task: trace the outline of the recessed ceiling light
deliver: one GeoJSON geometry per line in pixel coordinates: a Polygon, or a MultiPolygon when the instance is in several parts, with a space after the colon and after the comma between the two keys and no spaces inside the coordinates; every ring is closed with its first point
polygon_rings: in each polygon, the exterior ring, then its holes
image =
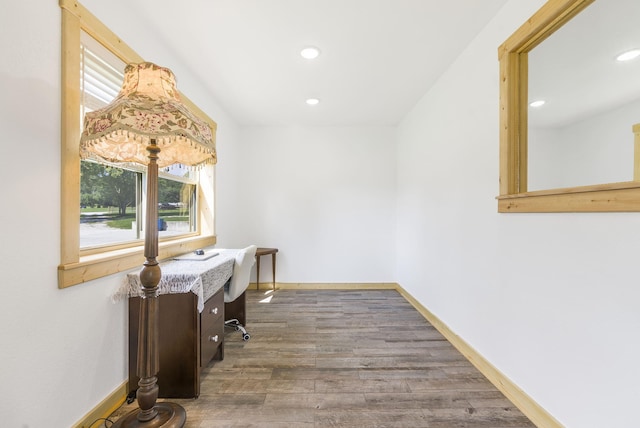
{"type": "Polygon", "coordinates": [[[545,101],[543,100],[538,100],[531,102],[529,105],[532,107],[539,107],[545,104],[545,101]]]}
{"type": "Polygon", "coordinates": [[[639,56],[640,56],[640,49],[634,49],[625,52],[617,56],[616,59],[619,61],[628,61],[634,59],[639,56]]]}
{"type": "Polygon", "coordinates": [[[320,100],[316,98],[310,98],[306,100],[306,104],[311,105],[309,106],[314,106],[318,104],[319,104],[320,100]]]}
{"type": "Polygon", "coordinates": [[[311,46],[303,48],[300,52],[300,54],[303,58],[308,59],[314,59],[318,57],[320,53],[320,51],[317,47],[311,46]]]}

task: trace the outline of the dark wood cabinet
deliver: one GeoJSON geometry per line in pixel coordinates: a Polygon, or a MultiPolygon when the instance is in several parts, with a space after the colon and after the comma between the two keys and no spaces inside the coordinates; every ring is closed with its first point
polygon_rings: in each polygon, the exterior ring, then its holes
{"type": "MultiPolygon", "coordinates": [[[[198,397],[200,392],[200,371],[213,359],[222,360],[224,356],[224,298],[223,289],[221,288],[206,301],[202,313],[197,312],[197,295],[190,292],[177,294],[163,294],[159,296],[159,371],[157,375],[160,398],[189,398],[198,397]]],[[[129,305],[129,392],[138,389],[137,363],[138,332],[140,305],[140,297],[130,297],[129,305]]]]}

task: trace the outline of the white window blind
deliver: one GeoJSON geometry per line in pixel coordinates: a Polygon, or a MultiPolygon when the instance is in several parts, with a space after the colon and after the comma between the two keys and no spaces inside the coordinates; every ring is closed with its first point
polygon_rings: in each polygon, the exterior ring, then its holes
{"type": "Polygon", "coordinates": [[[126,64],[98,43],[92,38],[88,36],[81,38],[81,67],[82,115],[88,111],[92,111],[105,106],[111,102],[117,95],[122,85],[125,65],[126,64]]]}

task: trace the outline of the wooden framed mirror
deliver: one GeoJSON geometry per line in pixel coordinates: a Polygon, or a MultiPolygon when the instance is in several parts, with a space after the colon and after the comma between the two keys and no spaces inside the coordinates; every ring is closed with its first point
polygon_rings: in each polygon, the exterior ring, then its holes
{"type": "Polygon", "coordinates": [[[640,103],[640,58],[623,64],[616,60],[616,55],[633,48],[640,49],[640,26],[626,18],[640,16],[640,3],[633,0],[550,0],[499,47],[500,73],[500,191],[498,198],[498,212],[591,212],[640,211],[640,163],[639,144],[633,142],[640,129],[640,103]],[[549,98],[546,113],[529,105],[540,96],[549,98]],[[614,136],[600,131],[604,122],[619,122],[614,136]]]}

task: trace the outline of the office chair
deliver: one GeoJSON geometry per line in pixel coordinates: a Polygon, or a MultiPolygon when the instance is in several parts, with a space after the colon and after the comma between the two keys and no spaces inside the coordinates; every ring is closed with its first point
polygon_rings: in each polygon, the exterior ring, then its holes
{"type": "Polygon", "coordinates": [[[241,250],[236,254],[232,276],[228,284],[224,289],[225,315],[225,326],[234,327],[237,331],[241,331],[243,335],[243,340],[247,341],[250,337],[245,328],[246,322],[246,301],[245,292],[249,284],[251,270],[255,261],[255,255],[257,248],[255,245],[251,245],[241,250]]]}

